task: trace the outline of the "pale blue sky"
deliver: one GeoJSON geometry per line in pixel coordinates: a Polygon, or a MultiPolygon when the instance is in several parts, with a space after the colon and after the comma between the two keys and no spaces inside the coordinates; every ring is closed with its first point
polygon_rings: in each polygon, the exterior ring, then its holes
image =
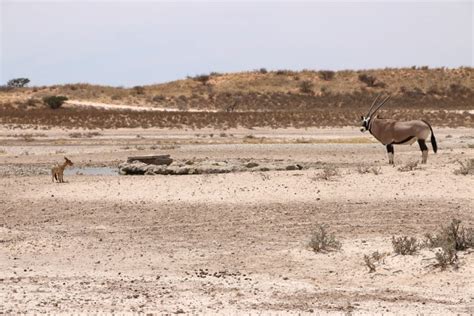
{"type": "Polygon", "coordinates": [[[34,85],[84,82],[101,84],[129,86],[164,82],[202,73],[244,71],[265,67],[269,69],[363,69],[420,65],[456,67],[473,65],[473,1],[426,2],[323,2],[263,1],[256,2],[154,1],[57,1],[51,2],[1,0],[1,54],[0,85],[15,77],[29,77],[34,85]]]}

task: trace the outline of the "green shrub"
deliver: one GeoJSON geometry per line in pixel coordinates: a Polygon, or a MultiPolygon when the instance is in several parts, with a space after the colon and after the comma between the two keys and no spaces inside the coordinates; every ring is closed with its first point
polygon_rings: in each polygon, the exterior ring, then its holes
{"type": "Polygon", "coordinates": [[[56,109],[60,108],[63,104],[64,102],[68,100],[68,98],[64,96],[48,96],[43,98],[43,102],[52,109],[56,109]]]}

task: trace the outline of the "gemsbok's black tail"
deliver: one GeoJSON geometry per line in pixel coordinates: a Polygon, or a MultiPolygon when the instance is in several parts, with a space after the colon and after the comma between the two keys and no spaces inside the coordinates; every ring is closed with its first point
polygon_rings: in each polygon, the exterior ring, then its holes
{"type": "Polygon", "coordinates": [[[434,153],[437,153],[437,149],[438,149],[435,136],[434,137],[434,133],[433,130],[431,126],[427,121],[423,120],[422,121],[426,124],[427,124],[430,129],[431,133],[431,142],[434,153]]]}

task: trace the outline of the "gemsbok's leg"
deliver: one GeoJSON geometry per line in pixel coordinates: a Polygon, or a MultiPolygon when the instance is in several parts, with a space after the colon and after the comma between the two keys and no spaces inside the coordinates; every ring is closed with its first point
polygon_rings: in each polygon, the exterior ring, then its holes
{"type": "Polygon", "coordinates": [[[387,144],[389,145],[386,145],[389,160],[389,164],[394,164],[394,148],[392,144],[387,144]]]}
{"type": "Polygon", "coordinates": [[[422,152],[422,164],[425,164],[427,162],[428,152],[428,148],[427,148],[425,140],[421,139],[418,139],[418,143],[422,152]]]}

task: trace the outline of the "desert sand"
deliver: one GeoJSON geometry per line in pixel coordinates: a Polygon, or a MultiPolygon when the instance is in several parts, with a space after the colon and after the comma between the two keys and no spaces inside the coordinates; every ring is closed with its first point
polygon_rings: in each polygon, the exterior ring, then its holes
{"type": "Polygon", "coordinates": [[[164,130],[146,129],[100,130],[96,136],[71,137],[71,131],[59,129],[41,130],[0,130],[0,313],[188,313],[227,314],[256,313],[327,314],[331,313],[392,314],[474,314],[474,258],[472,250],[459,252],[459,269],[451,267],[444,271],[436,267],[435,250],[423,249],[412,255],[403,256],[393,253],[391,236],[414,236],[422,240],[424,235],[458,217],[467,228],[474,226],[474,177],[453,174],[460,161],[474,158],[474,129],[435,129],[440,151],[436,155],[430,150],[428,163],[405,173],[398,168],[422,157],[417,145],[395,147],[395,167],[389,166],[384,147],[356,128],[309,129],[263,130],[164,130]],[[120,176],[114,173],[89,174],[87,167],[115,168],[130,155],[169,154],[176,159],[247,159],[254,162],[283,160],[292,163],[315,163],[316,167],[292,171],[249,172],[176,176],[120,176]],[[326,224],[342,244],[340,251],[315,253],[307,245],[317,224],[326,224]],[[65,174],[66,184],[53,183],[48,170],[64,156],[71,158],[76,167],[65,174]],[[377,251],[385,256],[370,274],[362,257],[377,251]],[[325,167],[336,168],[338,174],[326,180],[320,177],[325,167]],[[360,173],[360,167],[376,167],[380,174],[360,173]]]}

